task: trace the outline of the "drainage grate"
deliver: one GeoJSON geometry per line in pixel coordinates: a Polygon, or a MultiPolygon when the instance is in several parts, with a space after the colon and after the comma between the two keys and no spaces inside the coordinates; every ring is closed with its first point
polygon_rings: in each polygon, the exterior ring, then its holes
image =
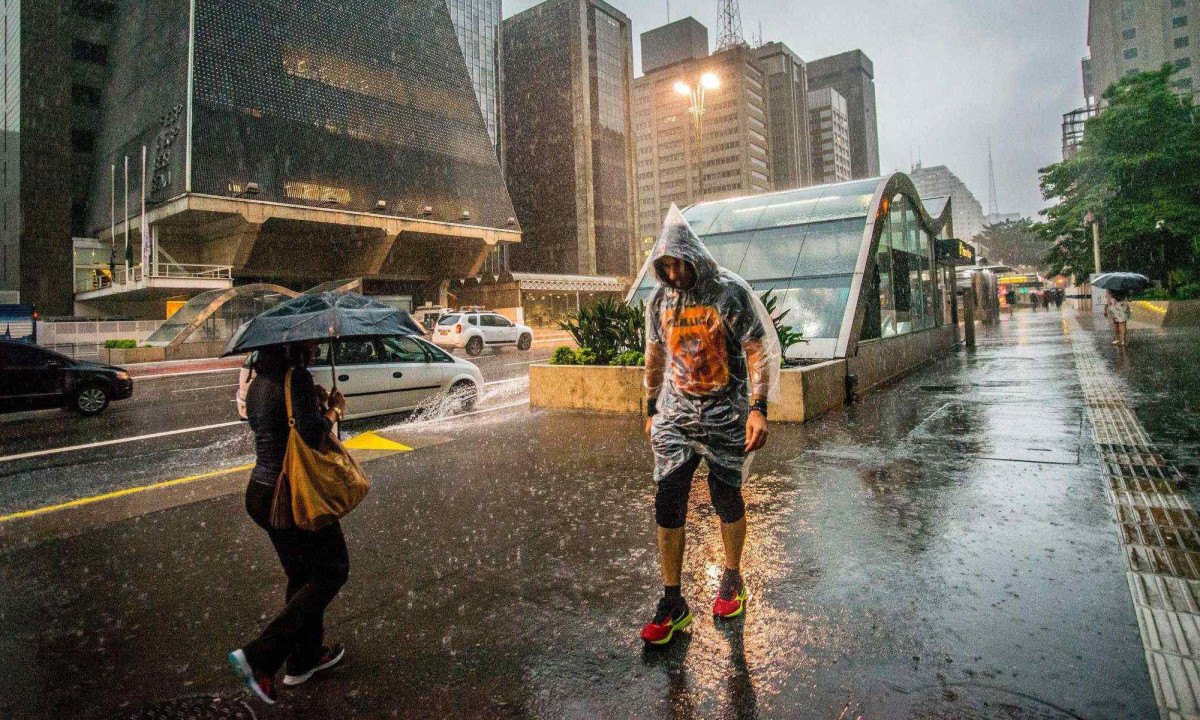
{"type": "Polygon", "coordinates": [[[1069,332],[1094,440],[1107,478],[1106,491],[1128,566],[1127,575],[1154,691],[1163,719],[1200,719],[1200,516],[1180,490],[1182,475],[1158,451],[1083,330],[1071,318],[1069,332]]]}
{"type": "Polygon", "coordinates": [[[125,711],[113,716],[111,720],[256,720],[256,715],[245,701],[217,696],[189,696],[159,702],[134,710],[125,711]]]}

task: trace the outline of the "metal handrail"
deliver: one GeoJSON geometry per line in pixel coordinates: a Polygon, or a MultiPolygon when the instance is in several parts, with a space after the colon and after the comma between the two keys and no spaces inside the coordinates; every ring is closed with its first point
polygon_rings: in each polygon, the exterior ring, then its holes
{"type": "Polygon", "coordinates": [[[112,287],[119,287],[138,283],[148,279],[161,278],[184,279],[215,279],[232,280],[232,265],[193,264],[165,263],[158,266],[157,272],[152,272],[147,276],[140,264],[128,269],[123,265],[112,269],[111,276],[94,274],[83,281],[76,283],[76,292],[87,292],[112,287]]]}

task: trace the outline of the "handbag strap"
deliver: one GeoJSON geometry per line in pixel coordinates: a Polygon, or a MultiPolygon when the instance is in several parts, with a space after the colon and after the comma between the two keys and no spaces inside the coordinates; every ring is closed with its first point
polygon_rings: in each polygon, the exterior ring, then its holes
{"type": "Polygon", "coordinates": [[[292,380],[293,368],[289,368],[285,375],[285,404],[289,427],[295,427],[295,420],[293,411],[292,394],[291,388],[292,386],[292,380]]]}

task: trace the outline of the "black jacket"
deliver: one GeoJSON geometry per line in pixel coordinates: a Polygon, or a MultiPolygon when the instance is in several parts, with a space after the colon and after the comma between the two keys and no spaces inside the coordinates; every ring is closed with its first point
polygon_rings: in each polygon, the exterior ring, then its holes
{"type": "MultiPolygon", "coordinates": [[[[261,373],[254,378],[247,395],[247,413],[250,426],[254,433],[256,449],[256,463],[251,475],[251,481],[274,487],[282,468],[289,431],[283,386],[285,375],[281,373],[261,373]]],[[[323,439],[332,430],[332,423],[323,415],[312,376],[306,369],[297,368],[292,373],[292,401],[296,427],[305,443],[314,448],[319,447],[323,439]]]]}

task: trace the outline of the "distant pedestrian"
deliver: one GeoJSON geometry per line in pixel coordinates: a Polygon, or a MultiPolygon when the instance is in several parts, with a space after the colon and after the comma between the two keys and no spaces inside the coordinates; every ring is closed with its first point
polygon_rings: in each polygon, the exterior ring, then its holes
{"type": "Polygon", "coordinates": [[[717,265],[676,207],[672,208],[654,251],[653,267],[659,283],[647,306],[645,383],[647,391],[647,430],[655,458],[657,544],[664,591],[652,620],[643,627],[641,637],[649,645],[665,645],[694,618],[681,590],[687,509],[693,477],[703,459],[707,463],[709,489],[724,547],[724,568],[711,612],[719,619],[742,615],[749,597],[740,569],[746,530],[746,511],[741,489],[753,453],[766,444],[768,395],[777,387],[781,361],[775,325],[745,280],[717,265]]]}
{"type": "Polygon", "coordinates": [[[1031,303],[1031,307],[1033,311],[1037,311],[1040,303],[1039,302],[1038,294],[1035,292],[1030,292],[1028,297],[1029,297],[1031,303]]]}
{"type": "Polygon", "coordinates": [[[246,401],[249,424],[255,435],[256,461],[246,492],[246,508],[252,520],[267,532],[287,577],[286,605],[253,642],[230,654],[229,660],[249,690],[263,702],[274,703],[274,677],[286,661],[285,685],[300,685],[317,672],[335,666],[344,656],[343,645],[323,646],[324,612],[348,578],[349,560],[345,539],[337,521],[316,532],[297,528],[277,529],[270,522],[272,502],[284,463],[285,453],[291,428],[285,401],[285,379],[290,375],[294,425],[305,445],[318,448],[347,408],[341,392],[328,393],[316,385],[307,367],[316,357],[316,342],[266,347],[259,351],[246,401]]]}
{"type": "Polygon", "coordinates": [[[1065,289],[1059,288],[1054,291],[1053,297],[1056,308],[1057,309],[1061,310],[1061,308],[1065,299],[1065,289]]]}
{"type": "Polygon", "coordinates": [[[1112,344],[1122,346],[1127,346],[1127,325],[1132,313],[1132,309],[1126,293],[1122,292],[1111,292],[1112,302],[1108,307],[1108,311],[1114,324],[1115,338],[1112,344]]]}
{"type": "Polygon", "coordinates": [[[1005,296],[1005,300],[1010,316],[1015,310],[1015,308],[1018,301],[1018,296],[1015,290],[1010,287],[1006,292],[1005,296]]]}

